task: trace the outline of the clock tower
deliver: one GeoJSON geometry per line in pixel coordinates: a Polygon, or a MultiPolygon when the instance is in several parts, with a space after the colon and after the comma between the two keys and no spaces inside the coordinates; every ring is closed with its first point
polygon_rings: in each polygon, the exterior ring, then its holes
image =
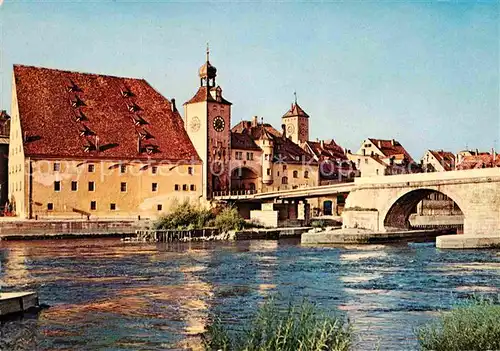
{"type": "Polygon", "coordinates": [[[287,137],[291,139],[295,143],[299,145],[309,140],[309,115],[298,105],[297,101],[296,92],[295,95],[295,100],[292,104],[290,110],[285,113],[282,117],[282,124],[285,125],[287,137]]]}
{"type": "Polygon", "coordinates": [[[207,46],[207,55],[205,64],[201,66],[199,70],[200,86],[196,94],[184,104],[185,120],[185,128],[203,163],[203,196],[210,199],[215,192],[230,190],[230,180],[229,165],[231,152],[230,147],[231,134],[230,130],[231,122],[231,103],[223,98],[221,87],[216,85],[217,70],[209,61],[209,51],[207,46]]]}

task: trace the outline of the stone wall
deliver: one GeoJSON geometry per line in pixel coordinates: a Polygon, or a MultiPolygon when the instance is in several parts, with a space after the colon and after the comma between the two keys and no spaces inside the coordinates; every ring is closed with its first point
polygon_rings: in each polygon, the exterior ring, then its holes
{"type": "Polygon", "coordinates": [[[342,214],[343,222],[350,228],[356,228],[367,229],[375,231],[379,231],[380,229],[378,225],[378,218],[379,214],[378,211],[362,210],[352,210],[346,209],[342,214]]]}

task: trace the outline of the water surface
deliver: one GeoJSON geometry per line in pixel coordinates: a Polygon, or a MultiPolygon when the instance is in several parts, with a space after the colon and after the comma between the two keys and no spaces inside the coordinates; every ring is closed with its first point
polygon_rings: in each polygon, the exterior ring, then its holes
{"type": "Polygon", "coordinates": [[[199,349],[199,335],[214,312],[222,315],[225,322],[241,325],[248,321],[255,309],[266,297],[278,294],[286,301],[290,296],[299,301],[305,297],[327,309],[347,316],[356,328],[356,350],[372,350],[378,345],[381,350],[411,350],[416,348],[414,329],[422,323],[434,317],[439,309],[445,309],[476,292],[497,295],[500,291],[500,254],[498,250],[442,251],[429,244],[376,245],[341,247],[314,247],[302,246],[294,240],[274,241],[246,241],[227,243],[128,244],[114,239],[93,240],[10,242],[0,242],[2,290],[38,290],[41,303],[51,305],[35,319],[2,323],[0,335],[4,348],[14,345],[32,350],[138,350],[199,349]]]}

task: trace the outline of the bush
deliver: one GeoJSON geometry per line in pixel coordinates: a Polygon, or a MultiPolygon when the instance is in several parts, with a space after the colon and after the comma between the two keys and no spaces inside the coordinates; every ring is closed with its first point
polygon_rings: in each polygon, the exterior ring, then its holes
{"type": "Polygon", "coordinates": [[[241,230],[245,225],[245,221],[239,214],[236,208],[226,207],[219,212],[216,217],[214,223],[215,227],[219,229],[222,232],[226,232],[232,230],[241,230]]]}
{"type": "Polygon", "coordinates": [[[324,220],[315,220],[313,221],[312,221],[310,225],[312,226],[310,227],[317,228],[325,228],[325,224],[324,220]]]}
{"type": "Polygon", "coordinates": [[[500,305],[492,300],[482,299],[477,298],[467,304],[453,308],[451,311],[443,313],[440,317],[438,321],[430,323],[420,328],[417,332],[417,337],[421,350],[450,351],[475,350],[500,350],[500,305]]]}
{"type": "Polygon", "coordinates": [[[203,336],[204,350],[267,351],[288,351],[327,350],[346,351],[351,347],[352,339],[351,326],[342,319],[322,314],[314,304],[304,302],[296,307],[291,305],[286,309],[280,309],[272,300],[263,305],[259,310],[248,328],[232,335],[217,318],[213,324],[209,326],[207,331],[203,336]]]}
{"type": "Polygon", "coordinates": [[[201,208],[192,204],[188,201],[181,202],[183,203],[173,205],[169,213],[159,218],[159,220],[155,222],[154,227],[156,229],[171,229],[169,230],[198,229],[203,228],[214,216],[211,210],[201,208]]]}

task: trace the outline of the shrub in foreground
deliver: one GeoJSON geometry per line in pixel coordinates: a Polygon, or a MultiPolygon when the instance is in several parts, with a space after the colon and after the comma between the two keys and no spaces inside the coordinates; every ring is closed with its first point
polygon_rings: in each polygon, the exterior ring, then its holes
{"type": "Polygon", "coordinates": [[[475,350],[500,350],[500,305],[490,300],[480,299],[476,299],[471,303],[453,308],[450,312],[444,312],[436,322],[432,322],[420,328],[417,332],[417,337],[421,350],[450,351],[475,350]]]}
{"type": "Polygon", "coordinates": [[[238,332],[231,332],[218,319],[208,327],[207,331],[203,336],[205,350],[242,351],[302,351],[317,350],[346,351],[351,347],[352,339],[351,326],[342,319],[321,313],[313,304],[305,302],[298,306],[291,305],[285,309],[280,309],[272,300],[261,307],[248,327],[238,332]]]}
{"type": "Polygon", "coordinates": [[[199,229],[204,227],[206,223],[214,217],[212,211],[192,204],[188,200],[178,204],[174,204],[171,208],[168,214],[162,216],[155,222],[154,227],[156,229],[199,229]]]}
{"type": "Polygon", "coordinates": [[[219,212],[216,217],[214,222],[214,226],[218,228],[222,232],[226,232],[232,230],[241,230],[245,225],[245,221],[239,214],[236,208],[226,207],[219,212]]]}

